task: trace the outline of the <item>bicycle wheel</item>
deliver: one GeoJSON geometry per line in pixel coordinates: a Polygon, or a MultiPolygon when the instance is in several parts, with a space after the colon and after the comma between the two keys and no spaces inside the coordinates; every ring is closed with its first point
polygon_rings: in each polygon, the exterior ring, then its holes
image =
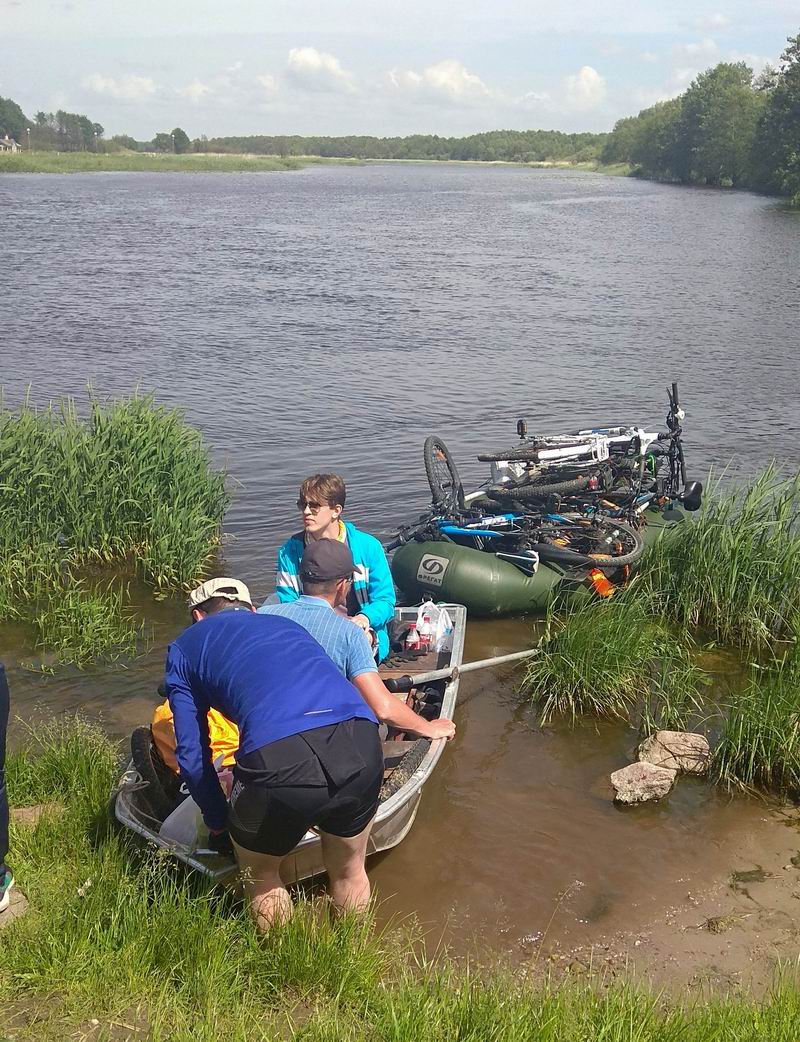
{"type": "Polygon", "coordinates": [[[622,553],[607,554],[602,552],[590,552],[588,555],[597,566],[602,568],[611,567],[615,568],[632,565],[638,561],[644,553],[645,545],[641,532],[624,522],[618,520],[610,523],[611,537],[624,548],[622,553]]]}
{"type": "Polygon", "coordinates": [[[567,480],[555,481],[551,480],[535,479],[525,485],[508,486],[503,489],[491,490],[491,498],[498,496],[523,502],[545,499],[552,495],[561,495],[584,491],[589,487],[592,474],[581,474],[567,480]]]}
{"type": "Polygon", "coordinates": [[[434,506],[438,508],[464,508],[464,493],[455,462],[443,441],[435,435],[427,438],[424,444],[424,464],[434,506]]]}
{"type": "Polygon", "coordinates": [[[612,570],[633,564],[641,558],[645,547],[644,541],[640,532],[626,523],[618,520],[587,523],[583,528],[577,525],[553,526],[556,541],[550,542],[545,541],[534,543],[532,547],[543,561],[557,563],[568,567],[612,570]],[[606,552],[603,547],[614,546],[613,552],[606,552]]]}

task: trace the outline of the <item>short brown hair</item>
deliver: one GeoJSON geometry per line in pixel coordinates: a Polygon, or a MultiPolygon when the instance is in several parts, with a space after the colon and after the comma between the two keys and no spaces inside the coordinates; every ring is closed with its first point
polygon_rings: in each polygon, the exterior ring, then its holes
{"type": "Polygon", "coordinates": [[[317,500],[326,504],[330,507],[340,506],[344,507],[346,498],[346,486],[342,477],[332,473],[324,473],[310,476],[303,481],[300,488],[300,498],[307,500],[317,500]]]}

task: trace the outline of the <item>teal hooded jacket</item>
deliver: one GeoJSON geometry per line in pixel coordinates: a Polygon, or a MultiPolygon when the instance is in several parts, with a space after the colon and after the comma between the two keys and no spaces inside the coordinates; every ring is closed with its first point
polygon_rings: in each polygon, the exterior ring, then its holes
{"type": "MultiPolygon", "coordinates": [[[[395,591],[387,558],[380,541],[373,536],[358,529],[350,522],[344,522],[347,535],[347,543],[354,559],[353,590],[360,611],[369,621],[378,641],[378,662],[382,661],[389,653],[388,625],[393,617],[396,603],[395,591]]],[[[278,550],[276,593],[279,601],[286,603],[297,599],[302,592],[299,574],[305,543],[303,532],[291,536],[278,550]]]]}

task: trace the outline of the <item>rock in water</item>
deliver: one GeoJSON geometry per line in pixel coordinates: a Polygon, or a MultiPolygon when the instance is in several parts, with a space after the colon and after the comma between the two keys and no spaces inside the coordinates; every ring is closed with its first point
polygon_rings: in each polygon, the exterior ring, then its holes
{"type": "Polygon", "coordinates": [[[645,762],[690,774],[703,775],[708,770],[710,759],[710,750],[709,743],[703,735],[678,731],[660,730],[643,741],[639,747],[638,754],[639,761],[645,762]]]}
{"type": "Polygon", "coordinates": [[[615,792],[615,801],[625,804],[633,804],[660,799],[669,793],[675,782],[677,771],[645,762],[636,762],[611,774],[610,780],[615,792]]]}

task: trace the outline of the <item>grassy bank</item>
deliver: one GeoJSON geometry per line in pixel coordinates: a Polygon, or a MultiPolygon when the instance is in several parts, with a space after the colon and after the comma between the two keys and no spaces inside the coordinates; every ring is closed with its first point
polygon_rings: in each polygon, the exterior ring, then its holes
{"type": "Polygon", "coordinates": [[[18,805],[53,801],[54,807],[34,824],[12,824],[14,871],[31,904],[27,915],[0,931],[0,1037],[13,1034],[17,1040],[134,1039],[252,1042],[283,1039],[406,1042],[425,1040],[583,1042],[600,1039],[617,1042],[794,1042],[800,1011],[800,994],[790,980],[762,1000],[746,998],[682,1006],[621,983],[606,989],[599,980],[557,985],[533,979],[523,969],[482,972],[442,957],[427,961],[409,931],[374,932],[370,923],[347,919],[333,925],[319,904],[301,902],[292,923],[259,940],[237,897],[214,889],[110,828],[105,808],[118,750],[92,726],[75,721],[41,734],[35,750],[9,758],[9,785],[12,802],[18,805]]]}
{"type": "Polygon", "coordinates": [[[752,652],[763,652],[791,634],[794,620],[800,617],[800,473],[786,477],[770,466],[752,484],[727,490],[711,490],[700,514],[656,543],[643,565],[641,581],[649,589],[654,610],[667,616],[678,628],[700,629],[716,641],[752,652]]]}
{"type": "Polygon", "coordinates": [[[622,718],[646,734],[658,728],[719,727],[712,774],[729,787],[759,788],[793,794],[800,791],[800,528],[800,475],[786,477],[770,466],[747,487],[712,490],[700,515],[659,538],[649,551],[634,582],[609,600],[585,600],[550,612],[538,655],[530,661],[520,688],[521,697],[534,704],[545,722],[556,716],[574,717],[586,713],[622,718]],[[703,695],[710,678],[696,665],[704,647],[722,645],[740,657],[744,681],[733,685],[721,704],[703,695]]]}
{"type": "Polygon", "coordinates": [[[12,155],[0,155],[0,173],[58,173],[117,172],[124,171],[202,173],[229,172],[266,172],[296,170],[313,161],[298,158],[243,155],[113,153],[109,154],[82,152],[22,152],[12,155]]]}
{"type": "Polygon", "coordinates": [[[706,676],[692,661],[688,638],[679,638],[649,610],[648,602],[634,587],[609,600],[585,599],[566,614],[550,611],[540,645],[540,653],[530,660],[521,688],[526,698],[536,705],[545,724],[555,716],[575,717],[587,712],[634,721],[643,716],[649,727],[681,727],[699,704],[698,694],[706,676]]]}
{"type": "Polygon", "coordinates": [[[136,644],[138,625],[125,608],[125,579],[136,575],[159,592],[182,588],[198,577],[219,543],[220,525],[229,501],[224,475],[213,468],[199,432],[187,424],[179,411],[160,406],[147,396],[104,403],[93,399],[88,417],[81,417],[70,400],[39,411],[25,404],[17,412],[0,407],[0,485],[5,490],[3,511],[0,515],[0,619],[27,622],[34,628],[36,647],[56,654],[56,661],[80,664],[98,656],[129,653],[136,644]]]}
{"type": "Polygon", "coordinates": [[[317,156],[290,157],[219,153],[215,154],[187,154],[123,153],[99,154],[87,152],[60,153],[52,152],[22,152],[14,155],[0,155],[0,173],[71,173],[129,171],[170,172],[264,172],[299,169],[310,164],[359,164],[363,163],[444,164],[479,166],[517,166],[538,169],[572,169],[621,176],[629,175],[631,168],[626,164],[603,165],[596,161],[544,161],[522,162],[499,160],[367,159],[328,158],[317,156]]]}

